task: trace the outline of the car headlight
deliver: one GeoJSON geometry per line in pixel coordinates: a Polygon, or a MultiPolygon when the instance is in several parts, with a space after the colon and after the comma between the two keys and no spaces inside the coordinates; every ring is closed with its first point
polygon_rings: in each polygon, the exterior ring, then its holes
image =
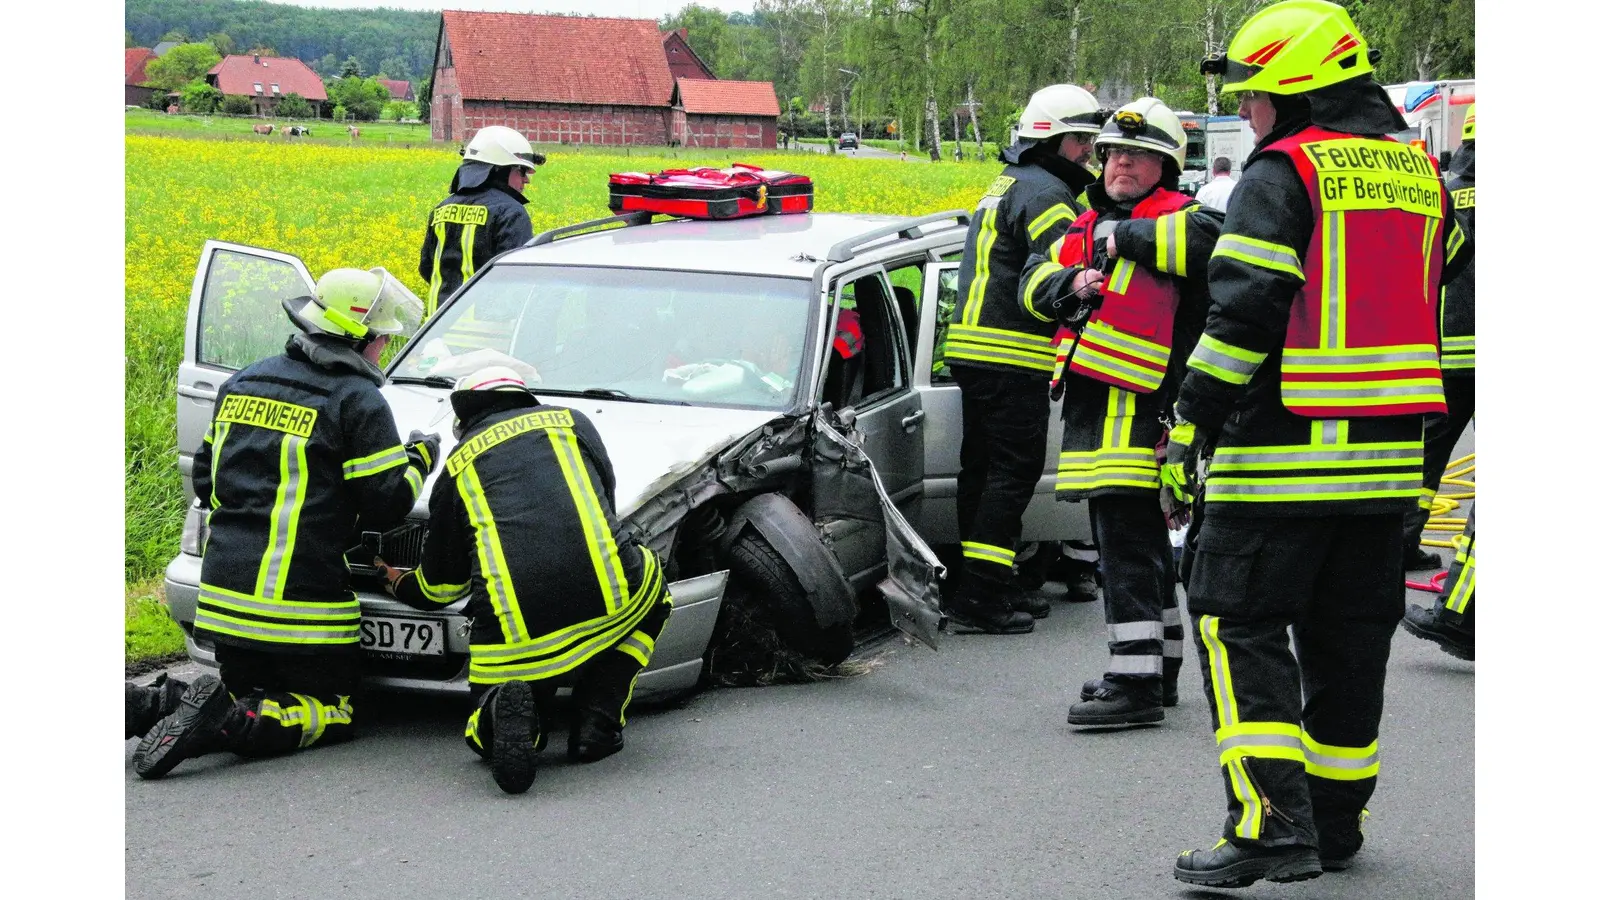
{"type": "Polygon", "coordinates": [[[197,502],[188,508],[184,522],[180,546],[182,552],[197,556],[201,555],[205,539],[208,515],[197,502]]]}

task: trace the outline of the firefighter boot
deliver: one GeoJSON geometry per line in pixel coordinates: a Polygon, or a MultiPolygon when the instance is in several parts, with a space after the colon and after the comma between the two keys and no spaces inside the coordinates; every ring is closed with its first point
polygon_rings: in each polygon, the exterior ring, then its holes
{"type": "Polygon", "coordinates": [[[167,673],[163,673],[147,687],[125,681],[125,738],[141,737],[148,732],[163,718],[176,710],[188,684],[168,677],[167,673]]]}
{"type": "Polygon", "coordinates": [[[1174,867],[1174,877],[1181,882],[1211,887],[1238,888],[1249,886],[1264,877],[1271,882],[1286,883],[1316,878],[1323,873],[1317,849],[1301,845],[1271,847],[1235,845],[1223,839],[1210,850],[1190,850],[1181,854],[1174,867]]]}
{"type": "MultiPolygon", "coordinates": [[[[1178,699],[1177,675],[1176,671],[1166,671],[1163,676],[1163,685],[1161,705],[1165,708],[1177,707],[1178,699]]],[[[1092,699],[1097,690],[1106,684],[1103,678],[1096,678],[1085,681],[1080,691],[1080,700],[1087,701],[1092,699]]]]}
{"type": "Polygon", "coordinates": [[[539,711],[530,685],[522,680],[502,683],[487,703],[492,721],[492,736],[490,756],[491,772],[497,785],[506,793],[519,794],[527,791],[535,779],[536,742],[541,732],[539,711]]]}
{"type": "Polygon", "coordinates": [[[959,589],[944,601],[944,613],[965,633],[978,632],[992,634],[1027,634],[1034,630],[1034,618],[1026,612],[1012,609],[1007,601],[992,602],[979,597],[965,589],[959,589]]]}
{"type": "Polygon", "coordinates": [[[1405,561],[1405,571],[1431,570],[1440,568],[1444,565],[1441,556],[1437,553],[1426,551],[1419,546],[1415,546],[1408,550],[1405,561]]]}
{"type": "Polygon", "coordinates": [[[1154,678],[1127,681],[1103,679],[1098,687],[1084,701],[1071,705],[1067,719],[1069,725],[1097,727],[1157,723],[1163,721],[1164,716],[1158,683],[1154,678]]]}
{"type": "Polygon", "coordinates": [[[1352,865],[1353,859],[1364,843],[1364,825],[1369,815],[1369,811],[1363,808],[1353,824],[1344,822],[1337,825],[1323,821],[1317,821],[1320,861],[1324,872],[1346,871],[1352,865]]]}
{"type": "Polygon", "coordinates": [[[1405,629],[1417,637],[1436,643],[1448,654],[1457,658],[1470,661],[1474,660],[1474,636],[1472,632],[1454,625],[1447,615],[1441,615],[1442,603],[1427,610],[1414,604],[1408,607],[1401,622],[1405,629]]]}
{"type": "Polygon", "coordinates": [[[233,703],[232,699],[219,678],[210,674],[202,676],[189,685],[173,712],[160,720],[141,740],[133,756],[134,771],[143,779],[159,779],[184,760],[220,749],[223,727],[233,703]]]}
{"type": "Polygon", "coordinates": [[[568,740],[568,757],[575,762],[592,763],[607,758],[624,748],[625,712],[631,698],[636,678],[642,668],[635,658],[623,652],[613,650],[602,654],[587,665],[574,686],[568,740]]]}
{"type": "Polygon", "coordinates": [[[1038,590],[1019,590],[1010,597],[1010,609],[1024,613],[1035,619],[1041,619],[1049,616],[1050,610],[1050,601],[1048,593],[1038,590]]]}

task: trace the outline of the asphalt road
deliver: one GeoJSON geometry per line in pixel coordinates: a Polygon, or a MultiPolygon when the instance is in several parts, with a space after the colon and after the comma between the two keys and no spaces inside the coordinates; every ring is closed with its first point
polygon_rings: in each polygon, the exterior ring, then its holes
{"type": "Polygon", "coordinates": [[[1100,674],[1106,655],[1101,604],[1059,604],[1030,637],[948,635],[937,653],[895,638],[859,655],[872,669],[857,677],[809,685],[708,691],[670,708],[635,710],[623,753],[590,767],[568,764],[558,732],[528,795],[505,796],[460,738],[466,705],[392,697],[361,707],[359,740],[290,757],[248,763],[223,754],[185,762],[162,782],[142,782],[126,768],[126,895],[130,898],[413,898],[530,896],[584,898],[1193,898],[1461,898],[1474,891],[1474,668],[1399,630],[1394,638],[1382,735],[1383,768],[1363,851],[1352,869],[1291,886],[1260,882],[1243,893],[1189,889],[1169,874],[1179,851],[1215,842],[1225,807],[1192,641],[1188,646],[1179,704],[1159,727],[1095,733],[1069,728],[1064,717],[1083,679],[1100,674]]]}

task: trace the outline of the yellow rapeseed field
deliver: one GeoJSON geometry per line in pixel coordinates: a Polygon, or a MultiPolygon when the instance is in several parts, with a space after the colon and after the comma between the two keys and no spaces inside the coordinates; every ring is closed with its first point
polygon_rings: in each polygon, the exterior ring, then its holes
{"type": "MultiPolygon", "coordinates": [[[[182,353],[183,324],[200,248],[208,237],[295,253],[315,275],[337,266],[384,266],[421,295],[426,287],[415,270],[427,212],[443,197],[459,157],[453,151],[128,135],[126,142],[126,451],[127,577],[137,579],[156,574],[176,550],[183,515],[175,445],[175,373],[182,353]]],[[[534,231],[606,215],[606,174],[738,161],[808,174],[816,181],[816,210],[913,214],[973,206],[998,170],[998,165],[932,165],[790,153],[696,154],[693,159],[555,152],[528,189],[534,231]]]]}

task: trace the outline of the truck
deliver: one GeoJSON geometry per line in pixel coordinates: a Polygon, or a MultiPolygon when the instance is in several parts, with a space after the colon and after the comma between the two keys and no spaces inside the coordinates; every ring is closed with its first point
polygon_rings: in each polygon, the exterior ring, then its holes
{"type": "Polygon", "coordinates": [[[1475,79],[1417,81],[1385,86],[1385,90],[1407,123],[1408,129],[1390,135],[1399,140],[1415,144],[1440,161],[1441,165],[1448,165],[1448,155],[1456,150],[1462,142],[1462,132],[1467,110],[1475,101],[1475,79]]]}
{"type": "Polygon", "coordinates": [[[1233,164],[1236,172],[1255,145],[1255,135],[1248,122],[1236,115],[1211,116],[1180,111],[1179,116],[1187,137],[1186,158],[1180,178],[1180,190],[1191,195],[1212,178],[1212,166],[1217,157],[1227,157],[1233,164]]]}

